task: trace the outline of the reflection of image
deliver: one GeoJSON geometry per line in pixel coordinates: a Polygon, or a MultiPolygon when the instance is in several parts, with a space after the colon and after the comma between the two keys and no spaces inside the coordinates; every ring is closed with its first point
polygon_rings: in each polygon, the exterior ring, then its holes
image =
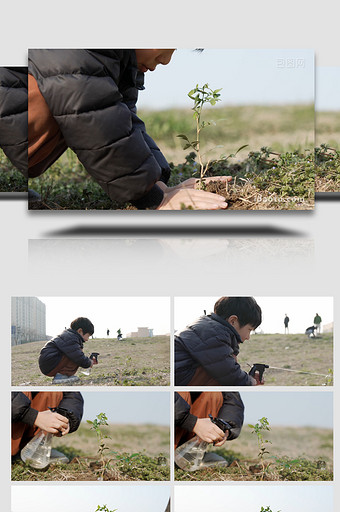
{"type": "Polygon", "coordinates": [[[42,468],[57,462],[66,463],[70,461],[62,452],[52,449],[52,436],[63,436],[77,430],[83,415],[83,398],[79,392],[12,392],[12,456],[17,456],[21,451],[21,458],[33,467],[42,468]]]}
{"type": "Polygon", "coordinates": [[[201,317],[183,331],[175,335],[175,377],[176,385],[235,385],[248,386],[262,384],[258,371],[254,373],[253,377],[241,369],[237,361],[237,356],[239,352],[239,344],[249,339],[251,331],[256,329],[262,322],[262,310],[253,297],[221,297],[215,304],[213,313],[201,317]]]}
{"type": "Polygon", "coordinates": [[[216,453],[206,451],[209,444],[218,447],[223,446],[225,442],[236,439],[239,435],[243,424],[244,406],[239,393],[213,392],[180,392],[175,394],[175,462],[181,469],[192,471],[209,467],[228,465],[226,459],[216,453]]]}

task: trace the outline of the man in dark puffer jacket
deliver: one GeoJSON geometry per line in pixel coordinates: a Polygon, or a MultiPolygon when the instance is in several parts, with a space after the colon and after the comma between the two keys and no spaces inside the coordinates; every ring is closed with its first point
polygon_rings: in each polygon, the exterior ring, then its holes
{"type": "Polygon", "coordinates": [[[181,209],[182,204],[197,209],[218,209],[227,207],[224,197],[195,189],[197,179],[191,179],[173,188],[166,187],[170,172],[169,165],[157,146],[146,132],[144,123],[136,116],[136,103],[139,90],[143,89],[144,73],[155,69],[158,64],[166,65],[170,62],[174,49],[116,49],[94,50],[79,49],[61,50],[49,49],[45,50],[29,50],[29,147],[28,151],[29,177],[39,176],[69,147],[74,151],[86,169],[113,200],[120,202],[132,202],[138,209],[181,209]]]}
{"type": "Polygon", "coordinates": [[[28,145],[27,126],[28,94],[28,88],[27,67],[0,67],[0,146],[13,165],[27,178],[27,149],[28,145]]]}
{"type": "Polygon", "coordinates": [[[237,361],[237,356],[239,352],[239,344],[250,338],[250,332],[258,327],[262,320],[261,310],[253,297],[221,297],[214,306],[214,313],[202,317],[175,336],[175,385],[180,386],[220,385],[233,386],[245,386],[261,384],[257,372],[254,378],[241,369],[237,361]]]}
{"type": "Polygon", "coordinates": [[[54,378],[52,384],[67,384],[79,381],[79,377],[74,376],[79,367],[86,368],[92,367],[97,361],[86,356],[83,351],[83,345],[94,332],[94,327],[90,320],[84,317],[80,317],[71,322],[70,329],[67,329],[58,336],[47,342],[41,350],[39,358],[39,365],[40,369],[43,374],[54,378]]]}
{"type": "MultiPolygon", "coordinates": [[[[28,392],[12,392],[12,456],[17,455],[21,450],[34,436],[40,429],[58,436],[62,436],[73,432],[77,430],[80,424],[82,418],[84,401],[82,395],[78,392],[28,392]],[[49,408],[57,408],[57,412],[52,412],[49,408]]],[[[52,449],[51,456],[51,462],[60,462],[67,463],[68,459],[62,453],[52,449]]]]}
{"type": "MultiPolygon", "coordinates": [[[[208,443],[212,443],[217,447],[221,446],[227,441],[231,441],[235,439],[239,436],[244,420],[244,405],[239,394],[235,392],[180,392],[175,394],[175,449],[196,435],[202,440],[208,443]],[[208,418],[209,414],[225,421],[232,427],[224,432],[208,418]]],[[[227,461],[222,457],[213,452],[206,452],[201,463],[202,468],[215,465],[226,465],[227,461]]]]}

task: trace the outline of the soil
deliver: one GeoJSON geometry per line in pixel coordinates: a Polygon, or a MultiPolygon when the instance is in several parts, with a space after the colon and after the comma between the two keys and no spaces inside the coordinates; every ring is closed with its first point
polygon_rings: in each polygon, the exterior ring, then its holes
{"type": "Polygon", "coordinates": [[[228,185],[226,186],[225,182],[219,181],[214,181],[206,184],[206,191],[208,192],[215,193],[224,197],[225,197],[228,204],[228,209],[243,209],[241,210],[247,209],[245,202],[249,202],[241,197],[238,190],[232,189],[228,185]]]}

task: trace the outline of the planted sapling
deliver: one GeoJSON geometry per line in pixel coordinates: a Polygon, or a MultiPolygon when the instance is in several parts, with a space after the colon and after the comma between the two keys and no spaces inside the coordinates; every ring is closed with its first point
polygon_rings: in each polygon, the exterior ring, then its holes
{"type": "Polygon", "coordinates": [[[90,429],[96,432],[98,444],[98,451],[100,460],[101,468],[101,480],[107,468],[107,464],[105,458],[104,452],[109,449],[105,443],[105,439],[111,439],[111,437],[103,433],[102,428],[104,426],[108,426],[107,417],[105,413],[99,413],[93,421],[87,419],[87,423],[91,425],[90,429]]]}
{"type": "MultiPolygon", "coordinates": [[[[268,506],[266,507],[261,507],[261,508],[260,512],[273,512],[271,508],[268,506]]],[[[282,511],[278,511],[276,512],[280,512],[282,511]]]]}
{"type": "MultiPolygon", "coordinates": [[[[207,83],[202,86],[198,85],[188,93],[189,98],[193,100],[194,104],[192,108],[194,112],[193,116],[195,120],[196,128],[196,139],[191,141],[190,141],[187,135],[183,134],[176,135],[185,141],[183,148],[185,150],[192,147],[198,158],[200,175],[199,186],[200,189],[204,189],[205,185],[203,179],[206,175],[211,161],[209,159],[207,163],[203,163],[203,156],[206,154],[201,151],[201,131],[208,126],[217,124],[213,121],[206,121],[202,120],[202,112],[204,105],[209,104],[213,106],[220,100],[220,93],[221,89],[212,90],[207,83]]],[[[220,159],[226,160],[229,158],[233,157],[241,150],[248,145],[243,145],[237,150],[235,154],[232,154],[227,157],[223,155],[220,159]]]]}
{"type": "Polygon", "coordinates": [[[264,418],[259,419],[255,425],[249,424],[247,425],[253,429],[252,433],[256,434],[259,450],[258,456],[260,460],[262,467],[262,479],[265,473],[264,456],[265,454],[269,454],[269,452],[266,448],[266,444],[269,443],[271,444],[271,440],[265,439],[264,434],[265,431],[271,431],[267,417],[262,417],[264,418]]]}
{"type": "Polygon", "coordinates": [[[95,512],[115,512],[119,509],[114,509],[112,510],[108,509],[107,505],[103,505],[103,506],[98,505],[98,506],[95,512]]]}

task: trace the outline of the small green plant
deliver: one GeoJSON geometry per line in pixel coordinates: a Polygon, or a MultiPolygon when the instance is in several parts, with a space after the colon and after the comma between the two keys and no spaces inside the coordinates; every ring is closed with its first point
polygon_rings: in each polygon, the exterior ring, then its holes
{"type": "Polygon", "coordinates": [[[110,449],[105,445],[105,439],[111,439],[111,437],[103,433],[102,428],[104,426],[108,426],[107,417],[105,413],[99,413],[93,421],[87,419],[87,423],[91,425],[91,430],[95,431],[97,436],[98,446],[98,451],[101,467],[101,479],[102,479],[108,464],[105,460],[105,456],[104,452],[110,449]]]}
{"type": "MultiPolygon", "coordinates": [[[[212,90],[207,83],[202,86],[198,85],[188,93],[189,98],[193,100],[194,104],[192,108],[194,112],[193,116],[196,123],[196,139],[192,141],[184,134],[180,134],[176,136],[186,141],[182,149],[187,150],[189,147],[193,149],[198,158],[200,175],[199,188],[203,189],[205,188],[203,180],[207,173],[209,167],[210,161],[203,163],[203,158],[204,154],[201,150],[201,133],[204,128],[211,125],[216,125],[215,121],[206,121],[202,120],[202,112],[204,105],[209,104],[213,106],[220,100],[220,93],[221,89],[212,90]]],[[[237,150],[235,154],[230,154],[227,158],[225,155],[220,158],[222,160],[227,160],[235,156],[240,151],[248,145],[243,145],[237,150]]]]}
{"type": "MultiPolygon", "coordinates": [[[[260,512],[273,512],[271,508],[268,506],[266,507],[261,507],[261,508],[260,512]]],[[[276,512],[280,512],[282,511],[278,511],[276,512]]]]}
{"type": "Polygon", "coordinates": [[[119,509],[111,509],[113,510],[108,509],[107,505],[103,505],[103,506],[98,505],[98,506],[95,512],[115,512],[119,509]]]}
{"type": "Polygon", "coordinates": [[[265,439],[264,434],[265,431],[269,431],[271,430],[268,419],[265,417],[259,419],[255,425],[249,424],[247,425],[254,430],[251,431],[257,436],[257,440],[259,449],[259,453],[258,456],[260,460],[262,467],[262,479],[265,473],[264,456],[265,454],[269,454],[269,452],[266,448],[266,444],[272,442],[267,439],[265,439]]]}
{"type": "Polygon", "coordinates": [[[333,369],[329,368],[328,371],[326,378],[325,383],[324,385],[328,386],[332,386],[333,384],[333,369]]]}

